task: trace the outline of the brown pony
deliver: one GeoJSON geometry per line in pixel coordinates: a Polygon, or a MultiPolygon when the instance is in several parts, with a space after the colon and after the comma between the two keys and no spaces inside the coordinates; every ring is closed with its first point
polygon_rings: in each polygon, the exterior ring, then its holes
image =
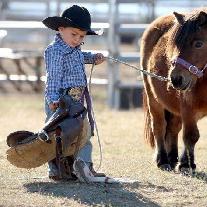
{"type": "Polygon", "coordinates": [[[198,120],[207,115],[207,71],[205,71],[207,64],[207,9],[201,8],[190,13],[180,14],[175,12],[171,15],[161,17],[152,22],[143,35],[141,45],[141,67],[149,72],[162,76],[168,77],[169,82],[159,80],[149,76],[144,75],[145,109],[146,114],[145,127],[145,137],[155,149],[157,166],[162,169],[167,170],[173,170],[178,162],[178,134],[182,127],[184,147],[180,160],[179,169],[184,170],[195,169],[196,165],[194,161],[194,151],[195,145],[199,138],[199,131],[197,125],[198,120]]]}

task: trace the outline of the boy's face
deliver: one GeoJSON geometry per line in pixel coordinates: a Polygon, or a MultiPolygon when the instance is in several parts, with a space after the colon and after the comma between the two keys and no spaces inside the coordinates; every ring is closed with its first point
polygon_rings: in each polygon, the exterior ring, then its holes
{"type": "Polygon", "coordinates": [[[82,42],[87,32],[85,31],[83,31],[77,28],[69,27],[59,27],[59,32],[62,38],[66,43],[67,44],[72,47],[74,47],[79,46],[82,42]]]}

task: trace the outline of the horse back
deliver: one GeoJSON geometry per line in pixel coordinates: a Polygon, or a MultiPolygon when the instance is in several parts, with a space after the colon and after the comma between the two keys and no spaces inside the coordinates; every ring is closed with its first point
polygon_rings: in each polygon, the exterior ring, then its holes
{"type": "Polygon", "coordinates": [[[152,53],[154,47],[162,36],[167,32],[168,32],[171,27],[172,27],[174,23],[174,19],[173,15],[169,15],[167,16],[162,16],[153,21],[145,31],[143,34],[141,42],[140,52],[141,54],[141,64],[143,68],[143,69],[147,69],[147,59],[148,61],[152,53]]]}

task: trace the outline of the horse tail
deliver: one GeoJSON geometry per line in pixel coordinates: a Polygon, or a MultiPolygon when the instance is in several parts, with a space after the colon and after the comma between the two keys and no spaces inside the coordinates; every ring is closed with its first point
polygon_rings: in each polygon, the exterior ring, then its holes
{"type": "Polygon", "coordinates": [[[147,143],[153,148],[155,147],[155,142],[154,137],[151,126],[151,120],[150,115],[149,108],[147,104],[147,96],[145,90],[143,93],[143,103],[144,117],[145,121],[144,119],[144,137],[147,143]]]}

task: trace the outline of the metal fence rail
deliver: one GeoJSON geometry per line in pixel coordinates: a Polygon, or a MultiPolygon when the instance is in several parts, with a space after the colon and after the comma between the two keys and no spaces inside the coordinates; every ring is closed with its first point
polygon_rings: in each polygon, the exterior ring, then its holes
{"type": "MultiPolygon", "coordinates": [[[[139,62],[140,57],[138,52],[120,52],[120,46],[121,42],[120,39],[120,35],[125,34],[132,34],[140,37],[147,26],[147,24],[122,24],[119,20],[120,15],[118,11],[118,5],[124,3],[134,3],[136,4],[142,2],[141,0],[132,0],[128,1],[120,0],[111,0],[105,1],[95,0],[83,0],[85,1],[78,0],[73,3],[104,3],[102,2],[109,3],[109,12],[108,17],[110,17],[108,22],[102,23],[92,23],[92,27],[94,30],[101,29],[105,30],[107,34],[106,41],[107,41],[108,49],[102,52],[106,56],[112,56],[117,58],[123,61],[130,62],[139,62]]],[[[110,107],[115,108],[120,108],[120,87],[123,85],[119,75],[119,64],[109,61],[108,62],[108,79],[96,79],[92,80],[92,83],[97,84],[108,84],[108,103],[110,107]]],[[[8,33],[17,31],[18,30],[46,32],[49,32],[40,21],[0,21],[0,28],[6,30],[8,33]]],[[[38,74],[38,77],[36,78],[28,74],[21,73],[20,71],[23,71],[21,67],[16,77],[15,74],[2,73],[0,77],[1,82],[7,81],[19,83],[25,81],[33,85],[35,81],[44,81],[44,74],[38,74]]],[[[59,12],[60,4],[67,1],[57,1],[41,0],[35,1],[29,0],[21,1],[15,0],[11,0],[7,2],[45,2],[48,7],[45,11],[49,14],[49,3],[53,2],[57,2],[57,15],[59,12]]],[[[13,58],[5,53],[4,55],[0,55],[0,60],[5,59],[11,59],[13,62],[15,58],[13,58]]],[[[18,56],[18,51],[15,51],[15,56],[18,56]]],[[[33,67],[33,70],[40,70],[36,67],[33,67]]],[[[145,2],[146,3],[153,2],[150,0],[145,2]]],[[[19,59],[20,62],[25,59],[23,56],[22,60],[19,59]]],[[[21,88],[14,84],[17,89],[21,88]]],[[[32,88],[35,90],[35,86],[32,88]]]]}

